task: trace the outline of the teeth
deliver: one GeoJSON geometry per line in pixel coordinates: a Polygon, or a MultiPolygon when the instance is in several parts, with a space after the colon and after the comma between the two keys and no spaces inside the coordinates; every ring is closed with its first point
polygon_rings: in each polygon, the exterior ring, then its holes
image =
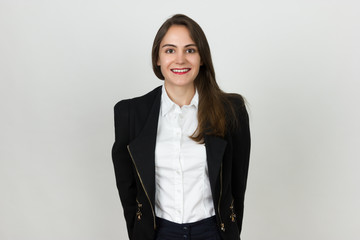
{"type": "Polygon", "coordinates": [[[172,69],[173,72],[177,72],[179,73],[186,72],[187,72],[191,69],[172,69]]]}

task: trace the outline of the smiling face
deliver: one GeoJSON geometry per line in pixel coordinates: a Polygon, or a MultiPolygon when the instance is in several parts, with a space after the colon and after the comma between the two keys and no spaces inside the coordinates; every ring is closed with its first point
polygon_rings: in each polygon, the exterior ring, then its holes
{"type": "Polygon", "coordinates": [[[159,54],[157,65],[160,66],[161,72],[165,79],[165,83],[167,86],[171,85],[181,87],[194,87],[194,81],[198,74],[200,69],[201,61],[197,46],[191,37],[189,31],[185,26],[179,25],[172,25],[169,29],[160,43],[159,54]]]}

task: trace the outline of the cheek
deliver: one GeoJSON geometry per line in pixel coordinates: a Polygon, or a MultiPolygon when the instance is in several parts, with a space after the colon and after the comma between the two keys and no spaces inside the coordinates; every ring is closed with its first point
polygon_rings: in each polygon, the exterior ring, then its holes
{"type": "Polygon", "coordinates": [[[193,65],[198,67],[199,69],[202,64],[202,61],[198,58],[199,59],[195,59],[193,62],[193,65]]]}
{"type": "Polygon", "coordinates": [[[202,60],[201,62],[200,56],[194,56],[190,59],[188,60],[190,60],[192,65],[195,66],[196,66],[200,67],[202,64],[202,60]]]}
{"type": "Polygon", "coordinates": [[[168,57],[159,57],[158,63],[157,61],[158,66],[161,66],[166,67],[171,61],[172,60],[168,57]]]}
{"type": "Polygon", "coordinates": [[[163,64],[161,65],[160,66],[160,70],[162,74],[164,77],[168,75],[169,75],[168,70],[168,68],[163,64]]]}

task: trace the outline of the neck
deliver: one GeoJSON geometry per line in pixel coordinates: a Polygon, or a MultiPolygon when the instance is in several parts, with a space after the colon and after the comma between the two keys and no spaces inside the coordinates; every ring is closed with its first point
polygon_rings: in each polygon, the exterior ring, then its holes
{"type": "Polygon", "coordinates": [[[185,105],[189,105],[192,99],[195,94],[195,88],[193,84],[192,84],[188,86],[176,86],[168,84],[167,85],[165,81],[165,89],[170,99],[175,103],[181,107],[185,105]]]}

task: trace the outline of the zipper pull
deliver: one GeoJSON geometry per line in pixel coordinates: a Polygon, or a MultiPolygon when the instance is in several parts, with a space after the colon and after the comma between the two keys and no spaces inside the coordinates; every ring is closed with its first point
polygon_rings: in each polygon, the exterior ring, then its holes
{"type": "Polygon", "coordinates": [[[220,224],[221,228],[220,226],[221,230],[221,231],[225,232],[225,227],[224,223],[222,223],[220,224]]]}
{"type": "Polygon", "coordinates": [[[235,222],[236,216],[236,215],[234,212],[233,200],[230,207],[231,213],[230,218],[232,222],[235,222]]]}
{"type": "Polygon", "coordinates": [[[230,216],[232,222],[235,222],[236,214],[234,213],[233,212],[230,216]]]}
{"type": "Polygon", "coordinates": [[[139,220],[140,222],[141,218],[142,214],[140,210],[139,209],[137,213],[136,214],[138,222],[139,220]]]}
{"type": "Polygon", "coordinates": [[[140,221],[141,220],[142,212],[141,213],[142,204],[137,201],[138,203],[138,209],[136,213],[137,220],[140,221]]]}

